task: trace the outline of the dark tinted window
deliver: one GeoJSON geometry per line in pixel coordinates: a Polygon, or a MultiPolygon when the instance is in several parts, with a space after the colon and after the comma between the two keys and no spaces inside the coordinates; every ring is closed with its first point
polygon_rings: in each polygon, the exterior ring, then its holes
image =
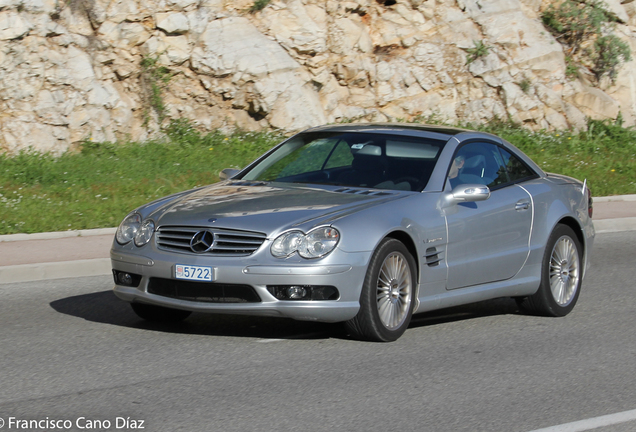
{"type": "Polygon", "coordinates": [[[521,161],[518,157],[501,147],[493,143],[473,142],[460,147],[456,153],[450,168],[448,177],[452,188],[460,184],[483,184],[492,189],[505,185],[537,177],[536,173],[521,161]]]}
{"type": "Polygon", "coordinates": [[[244,175],[243,179],[250,180],[320,184],[399,190],[421,191],[427,184],[445,142],[432,139],[398,135],[350,132],[346,133],[308,132],[294,137],[275,150],[244,175]]]}
{"type": "Polygon", "coordinates": [[[496,145],[488,143],[478,142],[463,145],[457,152],[453,162],[449,170],[449,180],[452,187],[462,184],[481,184],[492,187],[509,182],[505,165],[496,145]]]}
{"type": "Polygon", "coordinates": [[[517,182],[522,180],[531,178],[536,177],[536,173],[526,166],[522,161],[512,154],[506,150],[500,147],[500,151],[511,182],[517,182]]]}

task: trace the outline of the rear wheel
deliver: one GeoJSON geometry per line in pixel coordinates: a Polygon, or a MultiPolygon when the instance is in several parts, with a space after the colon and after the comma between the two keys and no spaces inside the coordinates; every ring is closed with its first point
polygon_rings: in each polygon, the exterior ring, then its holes
{"type": "Polygon", "coordinates": [[[541,281],[538,291],[533,295],[518,300],[519,306],[528,311],[540,315],[558,317],[564,316],[571,312],[579,298],[583,270],[581,245],[573,230],[565,225],[558,225],[549,237],[543,260],[541,281]]]}
{"type": "Polygon", "coordinates": [[[131,303],[131,306],[134,312],[141,318],[148,321],[165,323],[178,322],[185,320],[191,313],[190,311],[169,308],[142,303],[131,303]]]}
{"type": "Polygon", "coordinates": [[[413,312],[416,283],[416,262],[402,242],[388,238],[381,242],[371,258],[362,289],[360,300],[360,310],[354,318],[346,323],[346,327],[353,336],[360,339],[384,342],[397,340],[408,327],[413,312]]]}

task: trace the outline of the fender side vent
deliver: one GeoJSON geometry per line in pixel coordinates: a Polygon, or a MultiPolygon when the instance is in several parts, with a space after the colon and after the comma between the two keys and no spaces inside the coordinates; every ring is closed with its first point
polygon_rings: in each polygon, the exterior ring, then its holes
{"type": "Polygon", "coordinates": [[[440,256],[440,254],[435,247],[431,247],[426,250],[426,254],[425,256],[427,265],[430,267],[434,267],[439,265],[439,264],[442,259],[440,256]]]}

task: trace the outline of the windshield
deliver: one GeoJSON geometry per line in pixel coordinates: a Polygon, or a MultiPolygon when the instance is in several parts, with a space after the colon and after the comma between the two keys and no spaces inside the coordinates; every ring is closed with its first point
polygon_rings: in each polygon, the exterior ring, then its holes
{"type": "Polygon", "coordinates": [[[421,191],[427,184],[441,149],[446,142],[437,140],[406,136],[372,133],[332,133],[316,132],[297,135],[285,143],[242,176],[243,180],[332,185],[397,190],[421,191]]]}

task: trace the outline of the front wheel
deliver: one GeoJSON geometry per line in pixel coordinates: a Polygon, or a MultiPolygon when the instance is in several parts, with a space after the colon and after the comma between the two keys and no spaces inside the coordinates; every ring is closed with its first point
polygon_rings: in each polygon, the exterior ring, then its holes
{"type": "Polygon", "coordinates": [[[388,238],[382,241],[372,256],[363,285],[360,300],[360,309],[356,317],[346,322],[346,327],[353,336],[360,339],[382,342],[395,341],[405,332],[410,322],[415,302],[414,298],[416,291],[416,266],[415,261],[403,243],[395,239],[388,238]]]}
{"type": "Polygon", "coordinates": [[[131,306],[134,312],[142,319],[153,322],[166,323],[170,323],[179,322],[184,320],[192,313],[189,311],[169,308],[143,303],[131,303],[131,306]]]}
{"type": "Polygon", "coordinates": [[[520,306],[524,309],[532,313],[545,316],[560,317],[564,316],[571,312],[579,297],[583,271],[582,258],[582,249],[580,243],[573,230],[565,225],[558,225],[551,234],[547,243],[542,264],[541,282],[538,290],[534,295],[517,300],[520,306]]]}

